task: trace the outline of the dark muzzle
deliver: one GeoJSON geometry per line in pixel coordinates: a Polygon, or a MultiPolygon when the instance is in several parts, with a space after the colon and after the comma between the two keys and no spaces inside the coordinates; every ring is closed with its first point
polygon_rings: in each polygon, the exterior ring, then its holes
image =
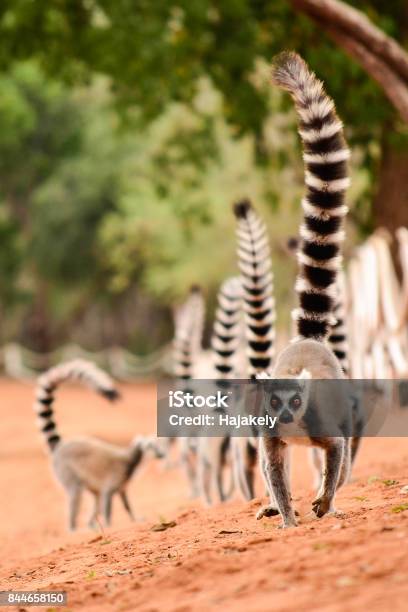
{"type": "Polygon", "coordinates": [[[279,422],[287,424],[293,422],[293,420],[294,420],[292,415],[289,411],[285,410],[279,415],[279,422]]]}

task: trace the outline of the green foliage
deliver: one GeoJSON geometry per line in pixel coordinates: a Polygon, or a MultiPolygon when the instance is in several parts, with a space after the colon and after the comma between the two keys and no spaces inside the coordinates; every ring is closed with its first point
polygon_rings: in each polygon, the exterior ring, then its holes
{"type": "Polygon", "coordinates": [[[115,291],[122,292],[137,280],[151,294],[161,301],[169,304],[184,295],[192,283],[199,282],[213,291],[227,274],[236,274],[234,223],[231,207],[232,201],[249,195],[257,204],[276,233],[289,234],[295,228],[299,200],[302,186],[296,175],[301,176],[301,162],[287,133],[288,119],[286,115],[279,115],[280,125],[269,126],[273,139],[273,157],[284,157],[291,162],[284,172],[287,180],[282,182],[282,168],[273,164],[256,168],[253,137],[248,136],[237,138],[226,122],[219,116],[218,105],[220,101],[214,90],[203,87],[201,103],[207,107],[207,114],[204,118],[180,104],[173,106],[143,134],[144,145],[123,169],[122,187],[117,211],[107,216],[103,224],[100,236],[108,267],[112,275],[111,287],[115,291]],[[214,154],[204,162],[201,154],[186,154],[185,142],[191,148],[201,148],[200,137],[206,130],[209,123],[212,127],[212,143],[214,154]],[[286,206],[277,216],[270,202],[278,199],[285,201],[286,206]]]}
{"type": "MultiPolygon", "coordinates": [[[[224,0],[216,3],[211,0],[162,0],[154,2],[143,0],[96,0],[91,2],[68,0],[52,3],[42,0],[5,0],[0,11],[0,67],[8,68],[16,59],[37,58],[48,73],[73,83],[84,83],[96,73],[109,77],[116,102],[122,110],[130,110],[145,125],[165,114],[172,103],[181,103],[192,109],[204,78],[221,94],[222,105],[219,111],[237,135],[249,134],[253,137],[257,164],[266,162],[268,144],[265,140],[265,125],[269,118],[268,92],[270,88],[268,71],[258,72],[259,62],[269,62],[274,55],[286,48],[293,48],[300,52],[327,85],[348,128],[350,143],[361,147],[360,162],[369,174],[368,188],[360,193],[355,218],[366,231],[370,226],[370,204],[376,189],[374,178],[383,141],[391,131],[402,132],[394,110],[376,83],[311,21],[293,9],[287,0],[224,0]]],[[[399,40],[405,42],[408,29],[404,0],[396,0],[391,3],[384,0],[354,0],[349,2],[365,12],[374,23],[399,40]]],[[[187,142],[180,163],[187,157],[213,157],[211,143],[213,126],[210,121],[197,135],[195,143],[187,142]]],[[[174,137],[182,144],[182,131],[174,137]]],[[[283,98],[283,107],[288,108],[289,99],[283,98]]]]}
{"type": "MultiPolygon", "coordinates": [[[[38,319],[38,308],[45,309],[38,296],[44,295],[46,300],[60,288],[67,289],[69,285],[85,297],[96,288],[103,273],[97,246],[97,227],[104,215],[114,207],[117,188],[117,171],[112,161],[120,162],[119,146],[116,137],[115,117],[99,94],[93,100],[91,92],[71,92],[60,84],[46,78],[33,63],[16,64],[9,74],[0,75],[0,87],[4,93],[0,105],[0,252],[1,269],[0,296],[3,304],[22,301],[26,303],[26,316],[38,319]]],[[[43,317],[52,315],[52,303],[46,307],[51,310],[43,317]]],[[[78,300],[73,300],[73,307],[78,308],[78,300]]]]}
{"type": "MultiPolygon", "coordinates": [[[[156,2],[141,0],[100,0],[85,3],[81,0],[65,0],[52,4],[44,0],[4,0],[0,15],[0,33],[2,40],[0,66],[7,67],[17,58],[38,57],[50,73],[70,79],[83,79],[95,72],[104,73],[112,79],[116,92],[124,102],[138,104],[146,118],[151,119],[161,114],[172,101],[191,104],[200,77],[209,77],[224,98],[224,116],[239,129],[259,134],[268,112],[264,93],[269,84],[254,83],[253,76],[257,61],[261,58],[268,60],[284,48],[295,48],[305,55],[311,65],[325,80],[339,104],[342,116],[346,117],[348,125],[353,125],[361,138],[369,137],[393,112],[376,86],[363,71],[329,40],[322,31],[299,13],[294,12],[287,0],[225,0],[215,3],[211,0],[163,0],[156,2]],[[349,95],[349,91],[358,91],[358,95],[349,95]]],[[[404,36],[404,1],[367,0],[362,3],[355,0],[351,4],[366,12],[371,19],[390,34],[402,40],[404,36]]]]}

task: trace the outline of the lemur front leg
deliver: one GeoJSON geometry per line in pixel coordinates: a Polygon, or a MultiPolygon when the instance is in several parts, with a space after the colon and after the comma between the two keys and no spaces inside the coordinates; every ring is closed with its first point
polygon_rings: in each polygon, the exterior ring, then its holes
{"type": "Polygon", "coordinates": [[[279,510],[277,506],[273,491],[269,484],[269,482],[266,471],[267,460],[265,456],[264,446],[261,440],[259,447],[259,458],[261,473],[266,489],[266,494],[269,495],[270,500],[270,504],[261,508],[260,509],[257,514],[257,518],[258,520],[264,517],[268,517],[275,516],[279,515],[279,510]]]}
{"type": "Polygon", "coordinates": [[[330,512],[334,512],[334,498],[341,474],[345,452],[345,439],[339,437],[335,438],[323,438],[313,439],[314,443],[325,451],[325,467],[323,475],[321,487],[317,497],[312,503],[313,510],[319,518],[330,512]]]}
{"type": "Polygon", "coordinates": [[[293,527],[297,525],[295,514],[292,507],[291,500],[288,466],[288,446],[279,438],[273,438],[265,437],[261,439],[262,451],[264,459],[264,473],[270,494],[270,505],[263,508],[257,514],[257,519],[275,514],[276,506],[282,518],[282,528],[286,528],[293,527]]]}

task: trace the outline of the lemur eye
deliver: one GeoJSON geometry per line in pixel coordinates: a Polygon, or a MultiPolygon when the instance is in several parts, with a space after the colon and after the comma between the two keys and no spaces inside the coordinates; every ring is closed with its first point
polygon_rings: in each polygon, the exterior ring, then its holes
{"type": "Polygon", "coordinates": [[[271,407],[273,408],[277,408],[279,406],[280,402],[278,398],[276,397],[272,397],[270,403],[271,407]]]}
{"type": "Polygon", "coordinates": [[[301,398],[298,396],[294,396],[291,401],[291,405],[295,408],[299,408],[301,405],[301,398]]]}

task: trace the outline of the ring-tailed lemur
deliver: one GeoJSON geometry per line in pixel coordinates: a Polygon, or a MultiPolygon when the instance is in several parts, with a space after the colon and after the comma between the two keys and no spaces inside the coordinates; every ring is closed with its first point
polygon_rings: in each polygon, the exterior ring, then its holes
{"type": "Polygon", "coordinates": [[[78,359],[55,367],[43,374],[38,380],[34,407],[40,428],[50,449],[53,469],[57,479],[67,491],[69,507],[69,529],[75,530],[82,490],[87,488],[94,496],[96,502],[88,526],[94,526],[100,510],[103,514],[106,524],[110,525],[112,497],[118,493],[128,514],[133,518],[132,512],[126,492],[127,483],[142,459],[145,451],[152,446],[157,456],[161,456],[161,451],[150,438],[137,438],[127,449],[92,438],[78,438],[64,441],[57,432],[53,409],[54,396],[58,386],[68,380],[77,380],[89,386],[109,400],[113,401],[119,397],[113,382],[108,375],[91,362],[78,359]]]}
{"type": "MultiPolygon", "coordinates": [[[[250,377],[254,378],[256,374],[271,367],[274,354],[274,346],[275,334],[274,326],[275,318],[275,307],[273,293],[273,275],[271,267],[271,262],[269,242],[265,225],[248,200],[244,200],[234,204],[234,211],[237,221],[236,231],[238,264],[242,278],[245,333],[247,343],[248,371],[250,377]]],[[[254,472],[257,460],[257,442],[252,438],[233,438],[232,442],[234,462],[237,482],[245,499],[249,500],[254,497],[254,472]]]]}
{"type": "MultiPolygon", "coordinates": [[[[175,330],[173,345],[173,352],[174,374],[184,392],[189,391],[188,383],[194,376],[194,367],[201,349],[205,315],[205,308],[203,295],[200,287],[195,285],[190,288],[189,296],[183,304],[175,310],[174,320],[175,330]]],[[[197,480],[197,438],[182,437],[180,441],[180,459],[186,473],[192,497],[199,496],[199,491],[197,480]]]]}
{"type": "MultiPolygon", "coordinates": [[[[333,310],[335,321],[332,325],[328,338],[328,344],[337,358],[346,377],[349,377],[349,352],[348,333],[346,317],[346,279],[343,271],[339,271],[335,291],[335,299],[333,310]]],[[[354,463],[360,444],[365,425],[365,421],[362,406],[361,398],[357,394],[352,401],[353,409],[353,436],[351,442],[351,463],[354,463]]],[[[321,451],[314,447],[311,450],[312,461],[316,469],[315,485],[318,490],[321,483],[321,479],[323,468],[323,460],[321,451]]],[[[290,254],[295,254],[299,246],[299,240],[292,236],[287,242],[287,249],[290,254]]]]}
{"type": "MultiPolygon", "coordinates": [[[[240,339],[239,334],[242,309],[242,285],[240,277],[230,277],[222,284],[218,294],[218,304],[215,315],[211,345],[216,379],[220,385],[228,385],[228,380],[234,379],[235,371],[234,360],[240,339]]],[[[198,442],[199,477],[201,492],[208,504],[212,504],[212,492],[215,492],[219,501],[224,501],[230,497],[233,487],[233,479],[228,493],[224,490],[223,475],[223,470],[228,462],[227,455],[231,442],[229,437],[208,437],[201,437],[198,442]]]]}
{"type": "MultiPolygon", "coordinates": [[[[294,100],[299,119],[299,131],[304,149],[306,196],[302,201],[304,222],[300,229],[301,245],[298,255],[300,270],[295,287],[301,304],[294,312],[298,336],[278,357],[271,373],[273,379],[298,379],[302,386],[306,384],[301,378],[336,380],[344,378],[340,364],[326,344],[334,319],[333,313],[337,275],[341,262],[340,246],[344,236],[343,219],[347,212],[345,192],[349,184],[347,165],[349,150],[344,140],[342,123],[337,116],[333,102],[326,94],[321,83],[309,69],[301,57],[294,53],[284,53],[275,60],[272,74],[273,82],[289,92],[294,100]]],[[[332,510],[336,489],[347,480],[350,466],[350,437],[352,429],[352,418],[348,394],[341,383],[330,394],[326,386],[310,386],[306,407],[300,394],[289,399],[287,411],[292,423],[278,426],[278,437],[261,437],[261,454],[262,468],[269,487],[270,505],[260,510],[257,518],[281,513],[283,527],[296,526],[296,520],[291,502],[290,485],[286,467],[288,444],[306,442],[325,451],[325,466],[321,487],[312,506],[318,518],[332,510]],[[307,437],[308,427],[304,414],[306,408],[325,419],[328,412],[335,421],[337,435],[333,437],[307,437]],[[303,430],[305,435],[299,439],[289,436],[292,428],[303,430]]],[[[272,395],[266,409],[275,410],[280,403],[272,395]]]]}

